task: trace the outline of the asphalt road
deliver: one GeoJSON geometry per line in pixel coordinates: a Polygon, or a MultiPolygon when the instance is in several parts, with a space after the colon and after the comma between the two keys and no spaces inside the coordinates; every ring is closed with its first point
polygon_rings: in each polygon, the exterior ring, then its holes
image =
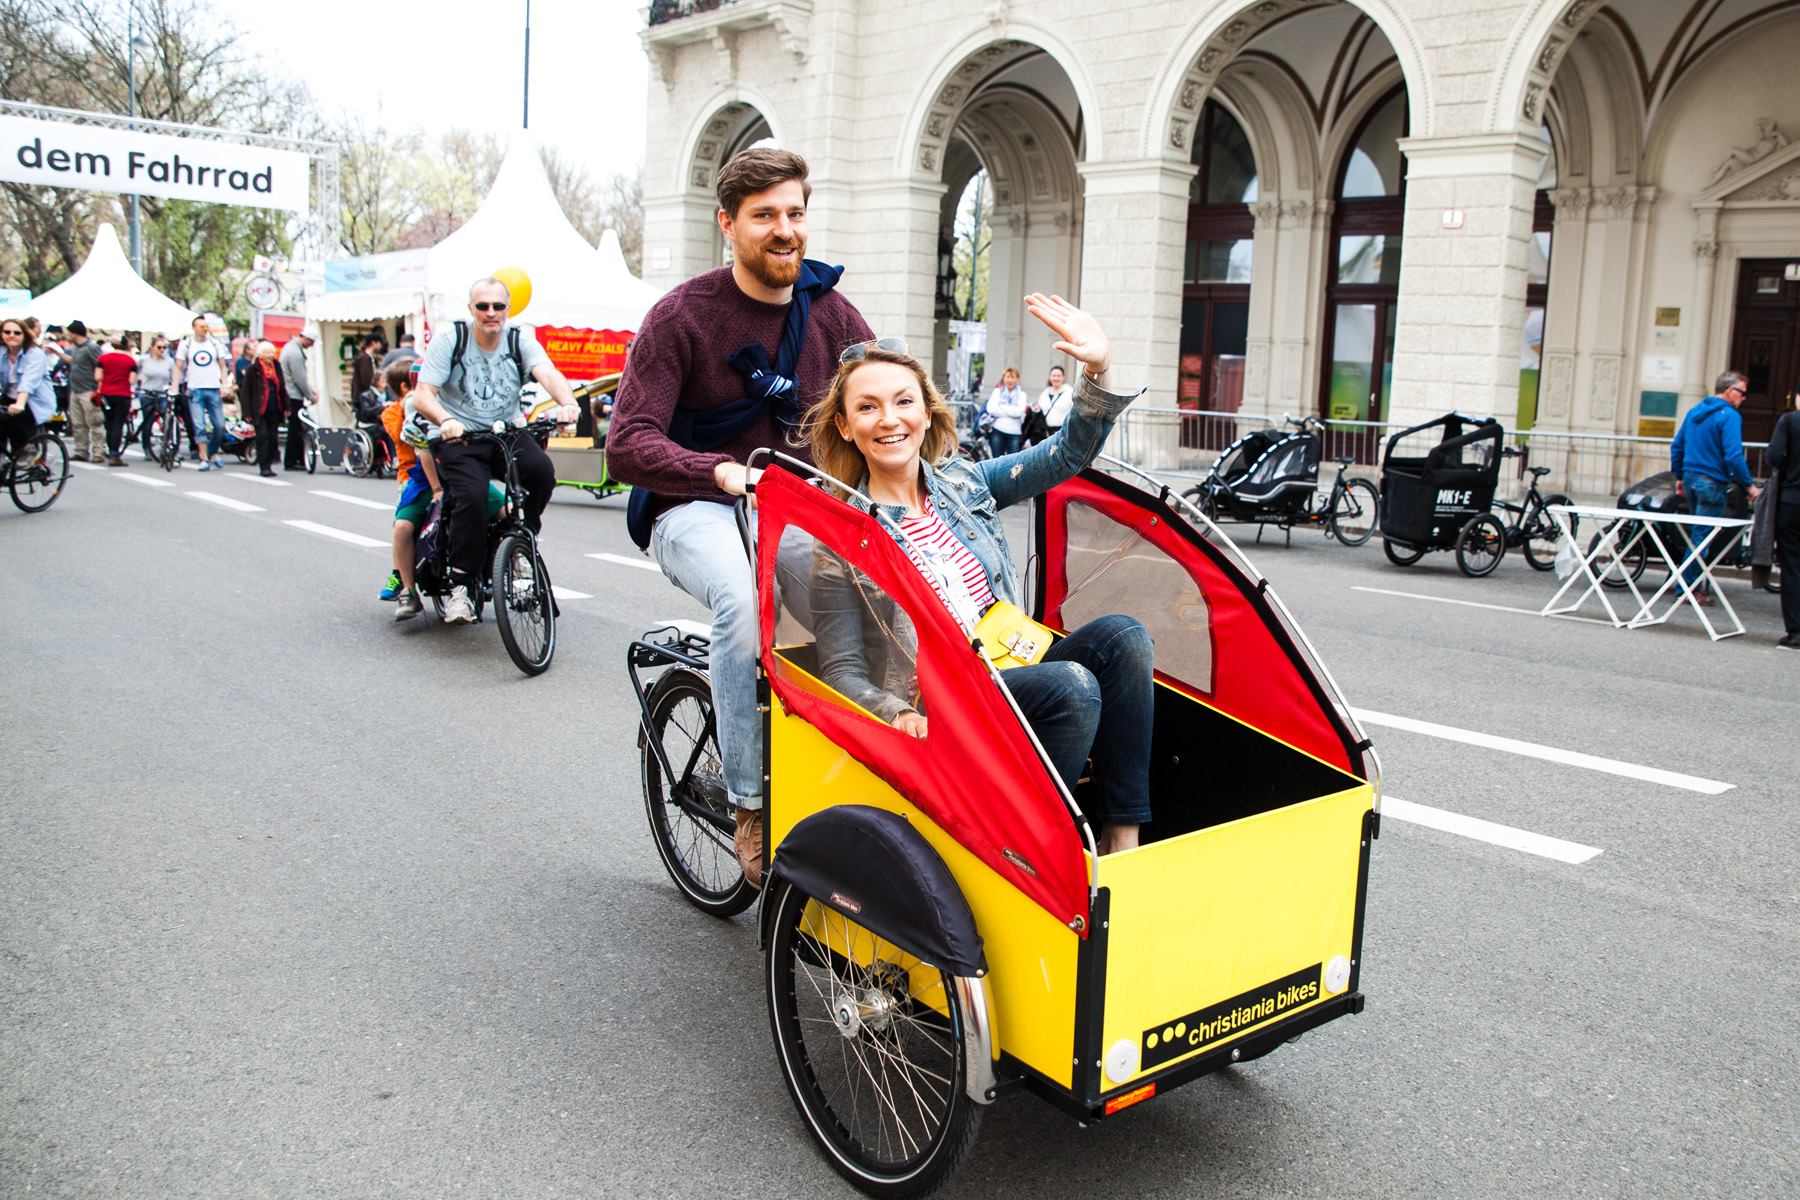
{"type": "MultiPolygon", "coordinates": [[[[141,463],[125,471],[81,471],[47,514],[0,511],[6,736],[0,876],[0,1195],[236,1197],[852,1195],[814,1152],[781,1084],[769,1039],[750,915],[722,924],[685,906],[662,873],[642,815],[624,645],[651,624],[704,613],[644,565],[623,532],[623,502],[560,492],[547,521],[546,552],[565,600],[554,666],[535,680],[513,669],[492,626],[394,625],[375,599],[387,552],[286,523],[301,520],[385,543],[393,485],[329,474],[262,484],[243,468],[165,476],[141,463]]],[[[1711,644],[1690,616],[1641,632],[1535,616],[1555,584],[1511,555],[1487,581],[1464,580],[1445,554],[1405,570],[1310,535],[1252,550],[1359,709],[1729,783],[1715,794],[1375,724],[1389,796],[1600,851],[1579,863],[1388,817],[1374,858],[1362,979],[1369,1007],[1255,1063],[1214,1075],[1086,1131],[1024,1093],[996,1105],[949,1195],[1033,1197],[1780,1196],[1800,1195],[1799,926],[1800,657],[1775,650],[1777,599],[1730,585],[1751,635],[1711,644]]]]}

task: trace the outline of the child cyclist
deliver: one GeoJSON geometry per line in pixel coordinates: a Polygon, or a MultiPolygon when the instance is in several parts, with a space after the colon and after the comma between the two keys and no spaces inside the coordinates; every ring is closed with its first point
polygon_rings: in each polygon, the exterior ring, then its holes
{"type": "MultiPolygon", "coordinates": [[[[436,427],[414,409],[407,397],[416,383],[422,360],[399,360],[388,367],[383,376],[388,398],[381,412],[381,423],[396,447],[396,466],[401,488],[393,525],[393,568],[379,598],[396,600],[395,621],[405,621],[420,614],[423,604],[415,583],[416,532],[424,523],[431,504],[442,499],[443,489],[428,442],[436,433],[436,427]]],[[[491,521],[504,503],[504,489],[496,482],[489,483],[488,516],[491,521]]]]}

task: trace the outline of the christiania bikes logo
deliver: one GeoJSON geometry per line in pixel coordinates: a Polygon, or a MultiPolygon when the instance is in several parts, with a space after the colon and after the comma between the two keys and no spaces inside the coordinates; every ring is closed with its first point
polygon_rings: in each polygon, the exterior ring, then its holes
{"type": "Polygon", "coordinates": [[[1285,977],[1268,983],[1214,1005],[1144,1031],[1141,1038],[1143,1069],[1147,1070],[1208,1045],[1229,1038],[1273,1018],[1284,1016],[1321,998],[1321,964],[1315,964],[1285,977]]]}

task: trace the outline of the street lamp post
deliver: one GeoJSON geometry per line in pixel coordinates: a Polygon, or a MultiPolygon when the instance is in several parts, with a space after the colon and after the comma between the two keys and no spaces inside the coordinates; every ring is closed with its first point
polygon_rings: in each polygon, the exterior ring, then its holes
{"type": "MultiPolygon", "coordinates": [[[[135,4],[128,4],[127,20],[128,34],[128,79],[129,115],[135,121],[137,114],[137,100],[135,82],[135,57],[142,35],[135,31],[135,4]]],[[[143,269],[139,197],[134,191],[129,198],[129,238],[131,259],[134,270],[142,277],[143,269]]],[[[145,49],[150,45],[144,40],[145,49]]]]}
{"type": "Polygon", "coordinates": [[[523,102],[522,128],[529,129],[529,80],[530,58],[530,0],[526,0],[525,7],[524,42],[523,102]]]}

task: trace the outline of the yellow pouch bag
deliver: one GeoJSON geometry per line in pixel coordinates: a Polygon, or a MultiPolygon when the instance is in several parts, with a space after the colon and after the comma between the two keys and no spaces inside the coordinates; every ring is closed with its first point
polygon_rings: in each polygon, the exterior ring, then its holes
{"type": "Polygon", "coordinates": [[[996,601],[983,613],[972,634],[979,640],[983,652],[996,668],[1002,670],[1039,662],[1055,640],[1055,634],[1050,628],[1034,620],[1017,606],[1005,601],[996,601]]]}

